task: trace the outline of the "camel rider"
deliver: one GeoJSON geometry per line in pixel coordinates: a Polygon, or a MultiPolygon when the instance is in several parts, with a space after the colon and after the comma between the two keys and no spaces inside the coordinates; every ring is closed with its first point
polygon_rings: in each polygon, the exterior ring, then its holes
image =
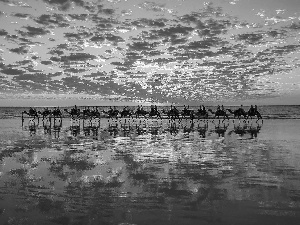
{"type": "Polygon", "coordinates": [[[174,112],[178,112],[178,109],[174,106],[173,108],[174,112]]]}
{"type": "Polygon", "coordinates": [[[31,107],[30,106],[29,112],[30,114],[34,114],[36,110],[31,107]]]}
{"type": "Polygon", "coordinates": [[[242,104],[238,110],[243,114],[245,114],[245,109],[244,111],[243,106],[242,104]]]}
{"type": "Polygon", "coordinates": [[[202,112],[205,113],[206,113],[206,109],[204,105],[202,105],[202,112]]]}
{"type": "Polygon", "coordinates": [[[157,114],[158,110],[157,107],[158,106],[154,105],[154,112],[156,112],[157,114]]]}
{"type": "Polygon", "coordinates": [[[151,105],[151,107],[150,112],[152,113],[156,112],[155,111],[154,105],[151,105]]]}
{"type": "Polygon", "coordinates": [[[113,110],[111,106],[110,107],[108,111],[109,114],[113,112],[113,110]]]}
{"type": "Polygon", "coordinates": [[[202,112],[202,106],[200,104],[198,111],[198,112],[202,112]]]}
{"type": "Polygon", "coordinates": [[[222,110],[220,109],[220,105],[217,106],[217,111],[218,111],[222,110]]]}
{"type": "Polygon", "coordinates": [[[222,104],[221,109],[224,113],[225,111],[225,109],[223,105],[222,104]]]}
{"type": "Polygon", "coordinates": [[[254,114],[255,113],[255,109],[254,109],[253,105],[251,105],[249,110],[249,114],[254,114]]]}
{"type": "Polygon", "coordinates": [[[254,107],[254,111],[256,115],[258,113],[258,109],[256,104],[254,107]]]}
{"type": "Polygon", "coordinates": [[[187,110],[187,108],[184,104],[183,109],[184,114],[187,110]]]}

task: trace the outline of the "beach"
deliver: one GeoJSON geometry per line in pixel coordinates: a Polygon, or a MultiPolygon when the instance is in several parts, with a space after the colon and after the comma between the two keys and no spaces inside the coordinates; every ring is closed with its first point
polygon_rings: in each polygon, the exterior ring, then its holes
{"type": "Polygon", "coordinates": [[[158,119],[148,120],[116,120],[101,119],[100,123],[88,124],[83,129],[82,120],[78,131],[70,118],[64,118],[60,126],[46,129],[42,122],[33,129],[29,121],[25,121],[23,128],[19,117],[0,119],[0,224],[158,224],[298,224],[300,216],[300,133],[299,129],[300,119],[267,119],[258,122],[252,121],[245,127],[242,122],[202,121],[195,121],[193,125],[190,120],[172,122],[158,119]],[[243,127],[245,132],[240,132],[243,127]]]}

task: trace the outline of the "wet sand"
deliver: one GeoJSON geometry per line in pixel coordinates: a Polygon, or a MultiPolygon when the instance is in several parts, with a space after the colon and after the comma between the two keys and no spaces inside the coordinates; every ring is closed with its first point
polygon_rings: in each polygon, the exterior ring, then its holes
{"type": "Polygon", "coordinates": [[[189,120],[173,123],[166,121],[135,121],[130,124],[110,122],[110,128],[107,120],[101,120],[99,129],[80,124],[80,131],[76,133],[76,126],[71,127],[70,119],[64,119],[60,128],[43,129],[42,123],[33,129],[27,121],[22,129],[20,118],[0,119],[0,224],[157,224],[298,224],[300,217],[300,120],[264,120],[264,124],[254,122],[246,127],[235,123],[223,124],[208,122],[197,122],[192,125],[189,120]]]}

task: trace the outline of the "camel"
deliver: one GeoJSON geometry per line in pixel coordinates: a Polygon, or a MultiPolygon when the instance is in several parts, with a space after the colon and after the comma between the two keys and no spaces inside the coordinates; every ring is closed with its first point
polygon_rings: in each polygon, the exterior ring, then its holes
{"type": "Polygon", "coordinates": [[[258,110],[254,108],[250,108],[247,114],[247,120],[250,116],[251,121],[253,118],[251,117],[256,117],[257,119],[256,123],[257,121],[261,119],[262,121],[262,117],[260,113],[261,112],[256,111],[258,110]]]}
{"type": "Polygon", "coordinates": [[[38,120],[38,124],[39,122],[39,115],[37,114],[41,113],[36,110],[37,109],[30,108],[28,112],[27,111],[23,111],[22,114],[22,125],[24,121],[24,114],[28,115],[28,116],[33,118],[33,122],[34,121],[36,117],[38,120]]]}
{"type": "Polygon", "coordinates": [[[76,118],[80,117],[80,109],[79,109],[75,106],[76,107],[72,108],[69,112],[68,109],[63,110],[70,115],[73,119],[76,118]]]}
{"type": "MultiPolygon", "coordinates": [[[[91,120],[95,118],[100,118],[100,113],[97,108],[97,106],[95,110],[95,108],[91,109],[88,107],[83,110],[82,111],[82,115],[83,119],[89,119],[91,120]]],[[[79,113],[80,115],[80,112],[79,113]]]]}
{"type": "Polygon", "coordinates": [[[182,118],[189,118],[193,120],[194,118],[194,111],[186,108],[184,108],[181,114],[182,116],[182,118]]]}
{"type": "Polygon", "coordinates": [[[162,119],[160,112],[156,110],[151,110],[149,113],[149,118],[151,118],[155,116],[160,117],[158,118],[162,119]]]}
{"type": "Polygon", "coordinates": [[[96,109],[91,110],[90,113],[90,117],[93,118],[100,118],[100,113],[97,108],[96,106],[96,109]]]}
{"type": "Polygon", "coordinates": [[[119,113],[120,113],[119,110],[118,111],[115,107],[114,109],[110,108],[107,112],[103,110],[102,112],[107,115],[108,118],[117,118],[119,113]]]}
{"type": "Polygon", "coordinates": [[[179,111],[175,108],[171,108],[171,109],[167,111],[165,110],[163,110],[163,113],[165,113],[169,119],[174,120],[177,118],[180,120],[180,115],[179,111]]]}
{"type": "Polygon", "coordinates": [[[51,113],[51,114],[55,120],[55,118],[58,118],[62,119],[62,113],[60,109],[59,108],[55,108],[51,113]]]}
{"type": "Polygon", "coordinates": [[[207,110],[212,113],[213,115],[214,113],[214,120],[216,118],[220,119],[218,118],[223,117],[223,121],[224,121],[226,117],[229,121],[229,118],[225,111],[220,109],[216,109],[218,110],[215,112],[214,112],[210,109],[207,110]]]}
{"type": "Polygon", "coordinates": [[[42,120],[43,120],[48,117],[51,116],[52,113],[51,110],[50,110],[47,108],[45,108],[44,111],[40,112],[41,111],[37,112],[42,115],[42,120]]]}
{"type": "Polygon", "coordinates": [[[144,116],[146,119],[146,116],[148,113],[146,110],[138,108],[135,113],[137,119],[138,118],[141,116],[144,116]]]}
{"type": "Polygon", "coordinates": [[[121,118],[128,117],[132,117],[133,115],[132,111],[126,108],[124,108],[120,113],[121,118]]]}
{"type": "Polygon", "coordinates": [[[235,119],[236,117],[240,120],[243,115],[244,119],[248,118],[247,117],[247,113],[241,108],[238,108],[240,109],[237,109],[233,111],[231,109],[227,109],[228,112],[234,115],[233,119],[234,118],[235,119]]]}
{"type": "Polygon", "coordinates": [[[206,119],[208,119],[208,113],[205,108],[203,109],[198,109],[198,110],[195,114],[196,118],[201,119],[201,118],[206,119]]]}

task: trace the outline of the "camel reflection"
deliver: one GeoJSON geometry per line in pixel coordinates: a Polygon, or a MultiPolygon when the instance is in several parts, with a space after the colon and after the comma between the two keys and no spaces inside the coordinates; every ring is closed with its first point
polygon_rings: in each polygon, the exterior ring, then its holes
{"type": "Polygon", "coordinates": [[[213,129],[216,134],[218,134],[219,137],[224,137],[228,127],[229,127],[229,123],[224,122],[220,122],[220,119],[219,121],[216,125],[213,120],[214,128],[215,129],[213,129]]]}
{"type": "Polygon", "coordinates": [[[241,124],[239,123],[238,125],[234,124],[234,126],[232,130],[227,134],[231,135],[233,133],[237,134],[238,136],[243,137],[248,134],[250,135],[249,139],[253,139],[258,137],[258,133],[259,133],[262,127],[263,126],[257,123],[253,124],[254,123],[249,124],[245,123],[241,124]]]}
{"type": "Polygon", "coordinates": [[[197,130],[201,138],[206,138],[206,133],[208,130],[208,123],[207,121],[202,124],[200,122],[197,127],[197,130]]]}
{"type": "Polygon", "coordinates": [[[176,135],[177,135],[179,131],[179,127],[176,122],[170,122],[168,128],[166,129],[170,134],[175,136],[176,135]]]}
{"type": "Polygon", "coordinates": [[[190,133],[194,131],[194,126],[195,124],[192,119],[191,121],[190,119],[189,123],[183,125],[183,133],[190,133]]]}
{"type": "Polygon", "coordinates": [[[51,135],[53,134],[55,138],[59,138],[60,136],[62,125],[62,121],[63,120],[59,119],[54,118],[53,121],[46,119],[47,120],[43,120],[43,124],[44,134],[47,134],[51,135]]]}

